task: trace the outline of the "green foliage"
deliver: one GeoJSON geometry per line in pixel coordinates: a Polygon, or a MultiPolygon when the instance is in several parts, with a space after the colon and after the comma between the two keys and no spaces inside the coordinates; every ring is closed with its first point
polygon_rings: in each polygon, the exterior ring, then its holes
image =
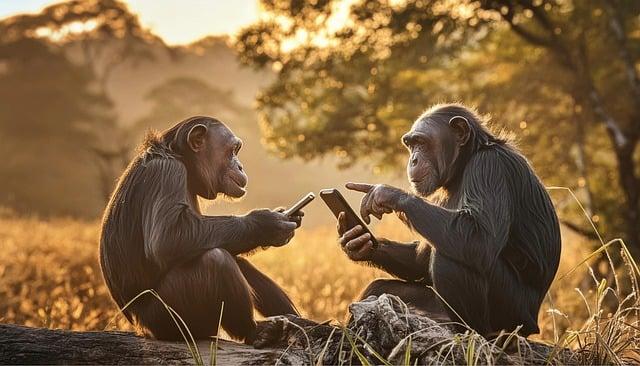
{"type": "MultiPolygon", "coordinates": [[[[339,2],[306,8],[294,1],[280,1],[277,7],[265,6],[270,19],[246,28],[238,37],[236,47],[243,62],[256,67],[270,67],[277,72],[277,78],[257,98],[264,134],[271,150],[285,157],[298,156],[308,160],[331,154],[339,156],[342,167],[364,159],[386,169],[399,170],[405,163],[406,153],[399,142],[400,137],[423,110],[434,103],[458,101],[477,106],[482,113],[491,113],[495,126],[514,132],[522,148],[547,183],[576,188],[606,233],[626,232],[632,247],[637,245],[638,229],[629,229],[640,210],[638,196],[640,161],[637,146],[640,133],[640,82],[633,82],[633,68],[640,60],[640,2],[594,0],[532,1],[528,0],[404,1],[375,0],[356,2],[347,9],[339,2]],[[349,11],[348,20],[338,28],[330,20],[341,11],[349,11]],[[626,205],[629,214],[620,214],[620,204],[626,205]],[[313,17],[299,16],[308,12],[315,13],[313,17]]],[[[578,212],[567,208],[565,217],[578,217],[578,212]]]]}

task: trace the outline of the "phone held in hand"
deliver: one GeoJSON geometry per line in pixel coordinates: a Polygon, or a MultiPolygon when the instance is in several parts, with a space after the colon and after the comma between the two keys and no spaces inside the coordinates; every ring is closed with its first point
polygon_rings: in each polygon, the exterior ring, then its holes
{"type": "Polygon", "coordinates": [[[291,216],[296,213],[303,208],[308,204],[315,199],[315,197],[314,193],[310,192],[308,194],[301,199],[288,209],[283,212],[283,214],[287,216],[291,216]]]}
{"type": "Polygon", "coordinates": [[[334,188],[324,189],[320,191],[320,196],[337,219],[341,212],[345,213],[346,222],[348,230],[358,225],[364,228],[365,232],[370,234],[372,243],[374,248],[378,247],[378,243],[372,232],[369,229],[362,219],[358,216],[339,191],[334,188]]]}

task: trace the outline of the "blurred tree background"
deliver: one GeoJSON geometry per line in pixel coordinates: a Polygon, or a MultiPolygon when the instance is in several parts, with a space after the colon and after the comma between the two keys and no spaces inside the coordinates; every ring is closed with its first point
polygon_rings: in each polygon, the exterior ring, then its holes
{"type": "MultiPolygon", "coordinates": [[[[344,168],[366,159],[379,170],[402,170],[406,154],[399,139],[419,114],[432,103],[458,101],[477,106],[481,113],[491,114],[494,126],[516,132],[520,145],[548,186],[566,186],[576,192],[592,220],[607,237],[623,237],[633,254],[640,255],[640,75],[640,2],[627,0],[426,0],[410,1],[374,0],[357,2],[274,0],[260,1],[268,16],[240,33],[236,46],[242,62],[257,68],[271,67],[278,77],[257,96],[260,121],[269,149],[282,157],[301,157],[308,160],[327,155],[336,155],[344,168]],[[347,20],[336,26],[341,7],[350,6],[347,20]]],[[[589,225],[569,194],[553,193],[564,222],[574,229],[594,237],[589,225]]]]}
{"type": "Polygon", "coordinates": [[[0,90],[4,107],[0,113],[0,131],[7,159],[0,165],[5,181],[0,202],[19,211],[33,210],[42,214],[62,214],[95,215],[96,206],[108,199],[115,179],[128,159],[129,146],[125,145],[107,86],[114,69],[128,60],[138,60],[150,57],[150,45],[164,45],[159,39],[141,27],[136,16],[130,13],[125,5],[115,0],[97,2],[77,1],[64,2],[47,7],[40,13],[14,16],[0,22],[0,60],[2,66],[0,90]],[[78,185],[89,185],[89,176],[97,174],[99,194],[82,194],[87,188],[78,185]]]}
{"type": "MultiPolygon", "coordinates": [[[[338,172],[332,159],[316,162],[286,161],[266,154],[253,105],[256,92],[274,79],[271,70],[252,70],[241,65],[228,36],[210,36],[185,45],[170,46],[143,25],[126,3],[114,0],[72,0],[55,3],[35,13],[14,15],[0,20],[0,153],[0,208],[8,208],[19,215],[47,217],[66,216],[91,220],[99,217],[119,176],[133,154],[138,143],[149,128],[162,130],[191,115],[213,115],[225,121],[245,142],[241,157],[250,177],[249,192],[243,202],[221,203],[207,208],[210,212],[241,213],[256,207],[286,206],[308,191],[339,185],[353,176],[373,178],[368,169],[358,167],[338,172]],[[282,185],[283,176],[289,183],[282,185]]],[[[310,209],[307,225],[331,222],[326,208],[319,205],[310,209]]]]}
{"type": "MultiPolygon", "coordinates": [[[[302,193],[356,178],[401,182],[406,154],[398,139],[424,109],[436,102],[459,101],[477,106],[481,113],[492,114],[493,126],[511,131],[548,186],[565,186],[573,189],[598,227],[608,238],[622,236],[637,256],[640,246],[640,115],[640,79],[637,74],[640,51],[640,3],[636,1],[505,0],[343,1],[261,0],[263,20],[244,29],[235,39],[209,37],[185,46],[169,46],[141,24],[137,16],[121,1],[72,0],[51,5],[38,13],[19,15],[0,20],[0,145],[4,158],[0,161],[0,204],[21,213],[95,218],[99,216],[118,176],[147,128],[163,129],[192,114],[210,114],[224,119],[246,142],[242,155],[253,183],[247,200],[233,207],[237,212],[256,206],[282,206],[302,193]],[[292,182],[289,186],[277,184],[283,175],[292,182]],[[384,179],[369,173],[388,173],[384,179]]],[[[565,191],[553,194],[564,224],[588,236],[594,235],[579,208],[565,191]]]]}
{"type": "MultiPolygon", "coordinates": [[[[105,326],[115,309],[98,274],[97,245],[100,216],[118,178],[148,128],[162,130],[191,115],[212,115],[224,120],[245,143],[239,155],[250,178],[247,196],[240,202],[205,204],[206,214],[243,213],[253,208],[287,206],[307,192],[341,185],[350,180],[389,183],[408,189],[404,171],[407,156],[399,138],[422,111],[434,103],[458,101],[476,106],[481,113],[491,115],[493,128],[510,131],[547,186],[571,187],[606,240],[622,236],[636,257],[640,259],[640,77],[640,0],[260,0],[259,20],[232,36],[209,36],[187,44],[169,46],[122,0],[50,0],[51,5],[35,13],[0,18],[0,232],[4,257],[0,262],[0,321],[94,330],[105,326]]],[[[256,263],[286,288],[310,317],[340,317],[365,283],[382,274],[350,263],[336,247],[333,215],[319,201],[306,207],[305,226],[287,248],[256,254],[256,263]]],[[[563,253],[561,267],[541,317],[544,339],[557,341],[566,328],[582,333],[586,318],[601,324],[589,307],[603,287],[590,276],[591,268],[572,272],[598,245],[594,234],[577,204],[566,191],[551,191],[563,225],[563,253]]],[[[417,238],[390,216],[374,226],[375,233],[407,241],[417,238]]],[[[362,195],[342,190],[352,205],[357,205],[362,195]]],[[[174,5],[192,10],[205,2],[174,5]]],[[[609,276],[605,267],[602,261],[592,268],[609,276]]]]}

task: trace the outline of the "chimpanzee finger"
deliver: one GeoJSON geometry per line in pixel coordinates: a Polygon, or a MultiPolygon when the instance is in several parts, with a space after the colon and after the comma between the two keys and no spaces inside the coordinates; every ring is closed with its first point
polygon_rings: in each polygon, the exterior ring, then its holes
{"type": "Polygon", "coordinates": [[[371,237],[371,234],[367,233],[365,233],[357,238],[350,241],[345,245],[346,248],[351,251],[358,251],[366,242],[370,241],[371,237]]]}
{"type": "Polygon", "coordinates": [[[371,214],[377,218],[379,220],[381,220],[384,212],[384,208],[380,206],[372,199],[371,207],[372,211],[371,214]]]}
{"type": "Polygon", "coordinates": [[[296,224],[296,228],[299,228],[301,225],[301,218],[296,216],[297,217],[290,217],[290,221],[296,224]]]}
{"type": "Polygon", "coordinates": [[[291,241],[295,234],[294,232],[291,232],[287,237],[285,241],[285,243],[289,243],[291,241]]]}
{"type": "Polygon", "coordinates": [[[350,182],[345,185],[345,187],[350,190],[353,190],[365,193],[369,192],[374,186],[370,184],[362,183],[356,183],[350,182]]]}
{"type": "Polygon", "coordinates": [[[371,212],[371,209],[370,204],[371,206],[370,197],[371,197],[369,193],[367,193],[363,198],[361,202],[360,213],[360,214],[362,218],[365,222],[366,224],[370,224],[370,218],[369,216],[371,212]]]}
{"type": "Polygon", "coordinates": [[[341,236],[341,243],[345,243],[353,239],[358,237],[364,232],[364,228],[360,225],[356,225],[356,226],[352,228],[346,232],[341,236]]]}
{"type": "Polygon", "coordinates": [[[304,215],[297,216],[299,215],[294,215],[296,216],[290,216],[291,221],[296,223],[296,227],[299,228],[301,226],[302,220],[302,216],[304,215]]]}
{"type": "Polygon", "coordinates": [[[354,256],[360,259],[364,259],[368,256],[368,252],[370,251],[373,246],[373,244],[371,240],[366,241],[355,254],[354,256]]]}
{"type": "Polygon", "coordinates": [[[346,216],[345,212],[340,212],[338,216],[337,232],[341,237],[347,229],[346,216]]]}
{"type": "Polygon", "coordinates": [[[296,227],[297,229],[297,225],[295,222],[291,221],[281,221],[279,227],[284,231],[291,231],[295,230],[296,227]]]}
{"type": "Polygon", "coordinates": [[[301,219],[304,215],[304,212],[301,210],[299,210],[295,212],[288,215],[287,217],[291,220],[293,221],[301,219]]]}

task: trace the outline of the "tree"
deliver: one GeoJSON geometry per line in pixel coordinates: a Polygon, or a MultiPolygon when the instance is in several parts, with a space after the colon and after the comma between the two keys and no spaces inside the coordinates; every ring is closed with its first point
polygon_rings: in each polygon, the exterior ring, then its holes
{"type": "Polygon", "coordinates": [[[108,83],[115,70],[120,66],[128,62],[136,64],[154,59],[154,47],[166,51],[170,51],[162,40],[141,25],[136,14],[132,13],[123,2],[116,0],[97,1],[87,0],[74,0],[57,3],[44,8],[40,13],[19,15],[5,20],[0,24],[0,30],[6,40],[31,39],[49,42],[52,47],[56,47],[72,63],[84,69],[89,76],[90,87],[107,102],[94,107],[101,118],[86,119],[76,127],[83,130],[86,135],[85,149],[95,160],[101,194],[104,201],[108,200],[118,175],[128,162],[131,147],[126,136],[128,132],[113,110],[113,104],[108,91],[108,83]]]}
{"type": "Polygon", "coordinates": [[[132,13],[123,2],[116,0],[97,1],[87,0],[73,0],[50,5],[37,14],[18,15],[3,22],[4,31],[8,38],[23,37],[46,40],[60,48],[71,62],[85,68],[91,74],[91,86],[109,102],[99,112],[104,116],[99,120],[88,120],[78,128],[83,128],[91,140],[86,146],[88,152],[96,159],[102,196],[105,201],[109,199],[116,178],[122,169],[127,164],[131,148],[126,138],[127,132],[113,110],[113,104],[109,96],[108,83],[115,70],[128,61],[136,64],[154,59],[153,46],[168,51],[169,49],[162,40],[141,25],[136,14],[132,13]]]}
{"type": "Polygon", "coordinates": [[[237,40],[236,47],[243,62],[258,68],[269,66],[277,72],[277,78],[257,97],[265,136],[271,149],[287,157],[298,156],[309,159],[333,153],[342,158],[341,165],[348,166],[365,156],[380,167],[396,169],[404,164],[404,153],[398,139],[424,107],[436,102],[458,100],[477,105],[482,112],[490,112],[501,125],[520,132],[522,145],[547,183],[577,188],[587,201],[600,228],[610,235],[622,235],[635,256],[640,257],[640,169],[638,145],[640,137],[640,80],[638,69],[640,54],[640,3],[620,0],[467,0],[463,1],[429,0],[400,2],[384,0],[361,1],[349,6],[349,19],[340,26],[334,26],[344,4],[336,1],[303,2],[280,0],[264,0],[262,5],[269,17],[243,30],[237,40]]]}
{"type": "Polygon", "coordinates": [[[83,167],[91,164],[85,160],[85,149],[83,143],[89,136],[77,126],[88,119],[96,120],[101,118],[91,106],[103,106],[109,102],[90,90],[91,76],[87,70],[70,63],[61,52],[46,42],[32,38],[9,39],[0,36],[0,140],[0,152],[4,158],[0,162],[0,174],[3,178],[1,183],[0,205],[9,205],[21,213],[32,212],[43,214],[53,213],[83,215],[96,215],[91,203],[82,200],[82,194],[91,188],[84,184],[87,172],[83,167]]]}
{"type": "Polygon", "coordinates": [[[146,93],[145,99],[153,103],[150,113],[136,122],[132,130],[139,135],[145,130],[149,128],[165,129],[182,120],[193,115],[211,115],[226,121],[226,117],[249,116],[251,111],[245,107],[238,104],[235,99],[232,92],[218,89],[201,80],[188,77],[179,77],[168,80],[146,93]]]}

